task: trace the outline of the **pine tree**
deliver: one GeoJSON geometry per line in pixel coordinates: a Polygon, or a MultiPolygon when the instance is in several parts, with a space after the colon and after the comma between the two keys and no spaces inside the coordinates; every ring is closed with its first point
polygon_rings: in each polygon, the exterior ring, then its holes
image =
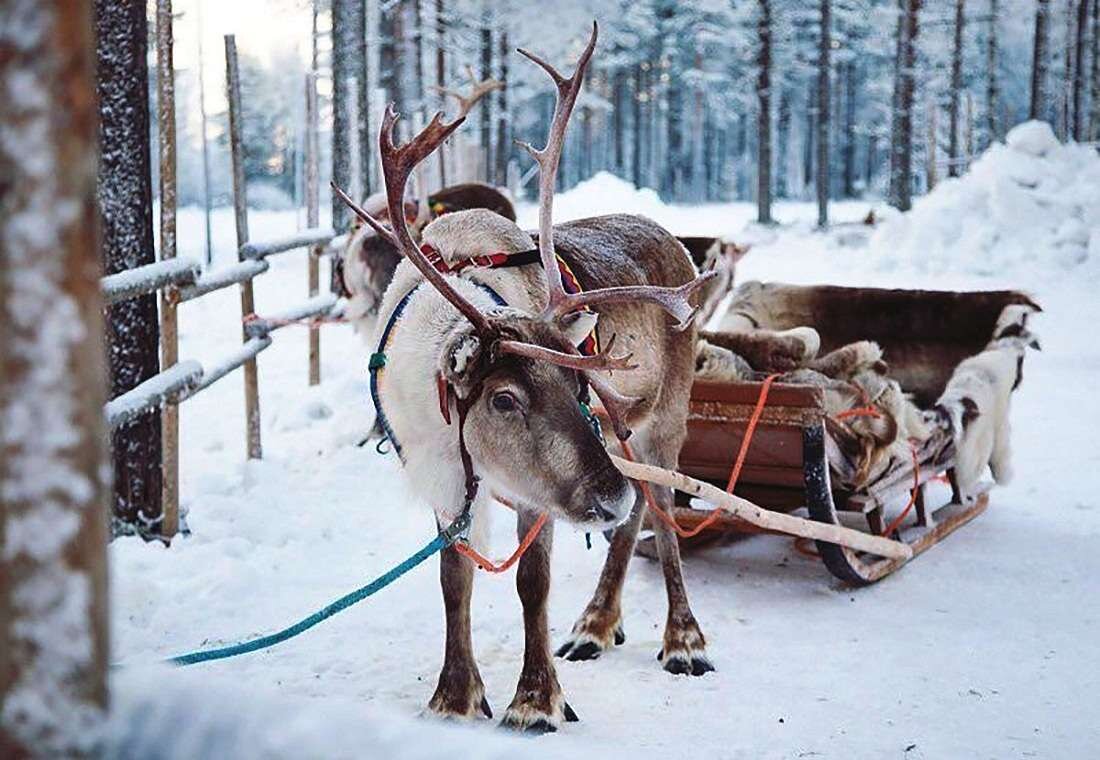
{"type": "MultiPolygon", "coordinates": [[[[95,0],[95,21],[101,157],[98,170],[97,195],[102,222],[102,252],[104,273],[111,274],[154,262],[147,55],[148,35],[145,3],[141,0],[95,0]]],[[[111,435],[114,478],[112,508],[114,533],[158,534],[161,516],[161,422],[158,410],[117,428],[111,435]]],[[[159,327],[156,296],[151,294],[115,304],[107,309],[107,343],[111,398],[120,395],[159,372],[159,327]]]]}
{"type": "Polygon", "coordinates": [[[1045,88],[1046,84],[1048,61],[1048,28],[1049,0],[1037,0],[1030,92],[1029,119],[1041,119],[1045,117],[1047,110],[1047,106],[1045,88]]]}
{"type": "MultiPolygon", "coordinates": [[[[98,224],[95,197],[96,118],[93,76],[96,60],[91,0],[10,0],[0,5],[0,79],[34,96],[9,98],[0,112],[0,248],[0,416],[4,423],[0,451],[0,666],[0,757],[96,757],[107,704],[106,467],[103,430],[104,348],[96,241],[98,224]]],[[[136,102],[119,96],[119,91],[144,90],[145,80],[144,35],[134,40],[135,24],[145,28],[144,3],[115,3],[97,18],[101,72],[130,77],[125,89],[117,79],[104,84],[110,105],[129,106],[136,102]],[[105,50],[114,49],[120,58],[104,62],[105,50]]],[[[136,140],[147,139],[146,124],[129,124],[123,133],[136,140]]],[[[118,188],[141,194],[140,181],[118,188]]],[[[118,171],[120,157],[108,157],[111,167],[118,171]]],[[[112,235],[123,229],[116,217],[112,235]]],[[[116,205],[127,210],[126,195],[116,205]]]]}
{"type": "Polygon", "coordinates": [[[963,61],[963,48],[965,17],[965,0],[955,0],[954,39],[951,70],[949,118],[949,154],[948,173],[951,178],[959,176],[961,164],[960,147],[960,102],[963,85],[962,75],[963,61]]]}
{"type": "Polygon", "coordinates": [[[771,41],[772,25],[772,0],[758,0],[759,13],[758,26],[757,83],[756,87],[757,101],[757,134],[758,144],[757,167],[757,221],[762,224],[773,224],[771,212],[771,163],[772,159],[771,132],[771,115],[772,55],[771,41]]]}

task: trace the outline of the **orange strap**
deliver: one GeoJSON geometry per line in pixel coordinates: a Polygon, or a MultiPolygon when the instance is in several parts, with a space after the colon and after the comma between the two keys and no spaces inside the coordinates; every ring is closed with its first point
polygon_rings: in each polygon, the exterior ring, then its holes
{"type": "MultiPolygon", "coordinates": [[[[732,493],[740,476],[752,439],[765,407],[771,385],[779,375],[773,374],[766,378],[762,384],[759,396],[752,414],[746,427],[745,433],[726,488],[727,493],[732,493]]],[[[724,512],[723,508],[717,507],[701,522],[691,530],[680,527],[672,516],[658,506],[647,481],[638,481],[649,509],[681,538],[689,538],[694,537],[714,524],[724,512]]],[[[632,449],[627,441],[620,441],[626,460],[635,461],[632,449]]]]}
{"type": "Polygon", "coordinates": [[[496,574],[505,572],[521,558],[537,538],[548,518],[548,512],[542,512],[515,551],[507,560],[497,565],[483,556],[467,544],[463,542],[457,542],[453,545],[456,551],[470,559],[481,569],[487,572],[496,574]]]}

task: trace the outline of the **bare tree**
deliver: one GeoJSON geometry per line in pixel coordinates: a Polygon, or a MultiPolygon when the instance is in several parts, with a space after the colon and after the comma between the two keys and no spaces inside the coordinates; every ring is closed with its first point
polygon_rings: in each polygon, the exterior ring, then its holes
{"type": "Polygon", "coordinates": [[[1049,0],[1037,0],[1031,79],[1030,94],[1029,119],[1041,119],[1045,117],[1047,108],[1045,91],[1048,63],[1048,34],[1049,0]]]}
{"type": "MultiPolygon", "coordinates": [[[[94,192],[97,119],[93,78],[95,59],[91,0],[10,0],[0,5],[0,81],[15,82],[34,97],[8,98],[0,112],[0,264],[0,401],[0,579],[0,757],[95,757],[96,738],[106,705],[106,662],[107,656],[105,431],[103,426],[104,350],[96,241],[98,222],[94,192]]],[[[129,19],[129,7],[118,8],[129,19]]]]}
{"type": "MultiPolygon", "coordinates": [[[[102,221],[102,249],[104,272],[111,274],[154,262],[147,57],[148,31],[144,0],[95,0],[95,20],[101,156],[98,170],[97,195],[102,221]]],[[[157,534],[162,520],[161,418],[158,410],[117,428],[111,436],[114,481],[112,526],[115,533],[157,534]]],[[[128,391],[159,372],[159,328],[156,295],[149,294],[116,304],[107,310],[107,339],[111,397],[128,391]]]]}
{"type": "Polygon", "coordinates": [[[353,26],[352,30],[354,51],[354,77],[356,85],[355,89],[357,97],[356,125],[362,196],[368,196],[371,191],[371,166],[374,152],[372,148],[374,141],[372,137],[370,124],[369,75],[369,59],[367,43],[367,0],[354,0],[353,26]]]}
{"type": "MultiPolygon", "coordinates": [[[[491,181],[493,164],[492,159],[491,118],[491,100],[485,100],[481,105],[479,134],[482,153],[482,165],[485,181],[491,181]]],[[[491,20],[488,4],[483,9],[480,32],[480,80],[484,81],[492,77],[492,33],[491,20]]]]}
{"type": "Polygon", "coordinates": [[[830,146],[829,133],[831,117],[830,75],[831,67],[830,59],[831,39],[831,0],[820,0],[820,19],[817,104],[817,146],[816,191],[818,211],[818,227],[828,226],[828,211],[830,168],[830,146]]]}
{"type": "Polygon", "coordinates": [[[500,80],[504,85],[497,93],[497,145],[495,167],[495,183],[502,187],[507,185],[507,168],[511,152],[509,148],[511,141],[509,137],[508,86],[510,50],[508,29],[506,20],[498,36],[500,80]]]}
{"type": "Polygon", "coordinates": [[[959,130],[961,93],[963,84],[962,79],[964,29],[965,23],[965,0],[955,0],[954,40],[952,58],[949,110],[949,121],[948,176],[957,177],[960,173],[960,140],[959,130]]]}
{"type": "Polygon", "coordinates": [[[999,16],[999,0],[989,0],[989,9],[986,58],[987,79],[986,94],[986,109],[985,114],[986,120],[987,144],[998,140],[1000,136],[997,115],[999,104],[999,90],[998,73],[999,59],[998,38],[999,16]]]}
{"type": "Polygon", "coordinates": [[[903,211],[911,209],[912,177],[912,118],[916,53],[916,41],[919,31],[919,13],[922,4],[921,0],[898,0],[902,13],[898,26],[899,44],[894,100],[895,104],[892,122],[892,163],[890,204],[903,211]]]}
{"type": "Polygon", "coordinates": [[[1087,140],[1088,125],[1084,105],[1084,94],[1086,82],[1085,62],[1086,58],[1086,44],[1089,21],[1089,8],[1092,0],[1077,0],[1077,10],[1075,52],[1076,65],[1074,71],[1072,102],[1072,118],[1071,122],[1073,139],[1077,141],[1083,141],[1087,140]]]}
{"type": "MultiPolygon", "coordinates": [[[[331,176],[334,183],[341,187],[349,187],[351,167],[351,136],[349,83],[353,75],[356,60],[354,28],[355,24],[354,0],[331,0],[332,32],[332,140],[331,156],[332,166],[331,176]]],[[[333,228],[340,232],[347,226],[347,208],[333,192],[331,199],[331,217],[333,228]]]]}
{"type": "Polygon", "coordinates": [[[1091,85],[1091,110],[1089,135],[1091,140],[1100,140],[1100,0],[1094,0],[1092,11],[1092,62],[1091,85]]]}
{"type": "Polygon", "coordinates": [[[772,56],[771,44],[772,30],[772,11],[771,0],[758,0],[759,9],[758,22],[757,78],[756,89],[758,107],[757,120],[758,157],[757,186],[757,221],[762,224],[773,224],[771,212],[771,165],[772,157],[771,134],[771,104],[772,56]]]}

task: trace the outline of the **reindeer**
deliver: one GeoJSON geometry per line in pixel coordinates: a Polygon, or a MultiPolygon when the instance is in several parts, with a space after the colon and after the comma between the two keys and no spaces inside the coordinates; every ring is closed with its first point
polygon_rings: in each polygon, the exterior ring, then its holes
{"type": "MultiPolygon", "coordinates": [[[[344,314],[362,334],[369,335],[382,297],[402,256],[387,239],[354,217],[352,221],[346,246],[333,261],[333,284],[335,289],[349,300],[344,314]]],[[[501,190],[484,183],[472,182],[449,186],[429,195],[420,180],[417,187],[419,199],[405,199],[402,212],[414,239],[418,239],[424,226],[437,216],[459,210],[478,208],[490,209],[514,221],[515,213],[510,200],[501,190]]],[[[455,98],[459,106],[459,115],[465,117],[480,100],[493,91],[503,88],[503,83],[491,78],[478,82],[469,66],[470,90],[465,94],[449,89],[436,88],[444,95],[455,98]]],[[[386,195],[379,191],[363,201],[363,208],[372,216],[390,226],[386,195]]]]}
{"type": "MultiPolygon", "coordinates": [[[[469,513],[474,543],[483,532],[492,492],[516,505],[518,534],[525,535],[543,512],[551,516],[519,563],[516,584],[523,610],[526,652],[516,692],[501,725],[532,732],[552,731],[577,717],[563,697],[550,652],[547,613],[553,521],[558,518],[592,531],[615,528],[608,557],[593,597],[558,654],[573,660],[590,659],[622,641],[621,587],[646,506],[638,490],[614,467],[585,409],[589,388],[601,400],[615,435],[624,441],[633,431],[634,449],[641,461],[674,468],[684,438],[693,368],[695,302],[709,275],[698,276],[683,246],[661,226],[639,216],[609,215],[552,227],[553,192],[566,128],[597,41],[596,23],[573,75],[567,78],[534,53],[518,51],[543,69],[556,84],[557,99],[546,147],[524,146],[540,166],[538,259],[496,267],[477,264],[527,253],[532,238],[507,218],[479,209],[450,213],[425,226],[419,248],[403,221],[404,188],[410,172],[460,126],[464,114],[448,123],[437,113],[425,129],[399,148],[394,143],[395,112],[387,108],[380,135],[381,159],[392,231],[344,197],[357,214],[404,255],[380,308],[379,350],[373,361],[377,411],[403,460],[410,486],[432,506],[442,527],[469,513]],[[577,348],[598,322],[604,349],[583,355],[577,348]],[[558,258],[565,259],[584,291],[566,293],[558,258]],[[628,353],[612,356],[612,343],[625,347],[628,353]]],[[[445,660],[428,709],[442,716],[492,717],[472,648],[469,606],[475,565],[452,547],[441,552],[440,575],[446,618],[445,660]]],[[[668,672],[698,675],[713,669],[706,655],[704,638],[686,597],[676,537],[660,524],[656,534],[670,603],[660,659],[668,672]]],[[[666,510],[672,506],[671,490],[656,488],[655,497],[666,510]]]]}

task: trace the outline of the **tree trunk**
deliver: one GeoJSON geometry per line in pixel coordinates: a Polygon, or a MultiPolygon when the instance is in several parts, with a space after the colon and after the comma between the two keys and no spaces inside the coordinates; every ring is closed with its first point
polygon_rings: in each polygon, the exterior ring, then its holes
{"type": "Polygon", "coordinates": [[[626,88],[625,84],[626,74],[623,68],[618,68],[613,75],[613,110],[612,115],[613,147],[613,164],[616,175],[622,176],[625,168],[625,105],[624,100],[626,93],[626,88]]]}
{"type": "Polygon", "coordinates": [[[757,161],[757,221],[762,224],[772,224],[771,205],[771,165],[772,157],[771,134],[771,70],[772,62],[771,39],[772,29],[771,0],[759,0],[757,72],[756,92],[758,104],[757,123],[758,150],[757,161]]]}
{"type": "Polygon", "coordinates": [[[371,192],[371,179],[375,140],[372,137],[370,125],[370,109],[369,54],[366,37],[367,27],[367,0],[354,0],[352,38],[355,53],[354,66],[355,91],[357,96],[356,130],[361,181],[361,193],[363,197],[369,196],[371,192]]]}
{"type": "Polygon", "coordinates": [[[776,130],[776,167],[774,181],[776,197],[782,199],[791,197],[791,190],[789,182],[790,174],[790,140],[792,112],[791,105],[792,93],[789,87],[781,85],[779,89],[779,97],[776,130]]]}
{"type": "MultiPolygon", "coordinates": [[[[442,91],[446,84],[445,52],[446,44],[446,24],[444,0],[435,0],[435,30],[436,38],[435,61],[435,85],[439,93],[439,105],[442,109],[445,105],[446,97],[442,91]]],[[[447,187],[446,146],[440,146],[438,162],[440,171],[440,187],[447,187]]]]}
{"type": "Polygon", "coordinates": [[[987,76],[986,99],[986,126],[987,136],[986,145],[990,144],[1000,138],[1000,131],[998,125],[997,113],[999,106],[998,61],[999,51],[998,46],[999,0],[990,0],[989,13],[989,24],[987,44],[987,76]]]}
{"type": "MultiPolygon", "coordinates": [[[[96,116],[93,27],[100,35],[103,54],[110,32],[120,60],[101,68],[107,75],[137,77],[146,84],[146,38],[131,35],[146,28],[144,3],[106,3],[94,28],[90,0],[10,0],[0,5],[0,81],[18,84],[29,97],[7,99],[0,115],[0,254],[0,411],[4,434],[0,443],[0,751],[0,757],[95,757],[101,753],[95,745],[107,705],[108,632],[106,555],[107,499],[103,404],[105,400],[103,322],[96,243],[99,224],[95,196],[96,116]]],[[[133,229],[140,234],[151,210],[129,206],[130,197],[148,190],[149,174],[120,184],[124,202],[108,207],[133,214],[133,229]]],[[[134,109],[136,101],[119,95],[138,89],[132,80],[124,90],[116,77],[102,91],[119,107],[134,109]]],[[[110,169],[117,170],[124,159],[140,165],[141,156],[107,156],[110,169]]],[[[122,135],[135,139],[147,122],[124,124],[122,135]]],[[[124,220],[113,218],[111,231],[116,242],[124,220]]],[[[132,244],[149,243],[143,252],[152,252],[151,231],[132,244]]],[[[139,109],[129,111],[134,122],[141,118],[139,109]]]]}
{"type": "Polygon", "coordinates": [[[420,109],[424,108],[424,78],[423,55],[423,17],[422,0],[414,0],[413,9],[413,21],[414,29],[413,36],[414,46],[413,44],[416,107],[420,109]]]}
{"type": "Polygon", "coordinates": [[[856,152],[856,67],[854,63],[849,61],[843,66],[845,87],[845,117],[843,155],[843,194],[845,198],[851,198],[855,196],[856,152]]]}
{"type": "MultiPolygon", "coordinates": [[[[405,55],[404,32],[404,13],[403,0],[380,5],[379,33],[380,37],[379,76],[379,85],[385,91],[387,102],[393,102],[398,113],[405,113],[404,82],[404,59],[405,55]]],[[[347,0],[333,0],[334,3],[347,0]]]]}
{"type": "MultiPolygon", "coordinates": [[[[97,184],[103,234],[102,246],[104,273],[113,274],[155,261],[152,219],[146,5],[142,0],[97,0],[95,7],[96,40],[101,154],[97,184]]],[[[112,508],[112,530],[114,534],[138,533],[146,537],[159,533],[162,518],[161,419],[159,409],[118,428],[111,437],[114,478],[112,508]]],[[[111,398],[125,392],[159,372],[159,330],[156,295],[150,294],[113,305],[107,311],[107,343],[111,398]]]]}
{"type": "Polygon", "coordinates": [[[643,130],[642,99],[645,93],[644,82],[644,73],[640,64],[634,66],[633,76],[634,80],[634,91],[632,101],[632,180],[636,188],[642,188],[642,158],[643,130]]]}
{"type": "Polygon", "coordinates": [[[935,187],[938,181],[937,168],[937,148],[938,126],[937,120],[938,108],[934,97],[929,96],[927,104],[927,127],[926,150],[926,184],[929,192],[935,187]]]}
{"type": "Polygon", "coordinates": [[[1092,11],[1092,62],[1091,85],[1091,109],[1089,139],[1093,141],[1100,140],[1100,0],[1094,0],[1092,11]]]}
{"type": "Polygon", "coordinates": [[[507,171],[509,159],[511,155],[511,140],[509,136],[508,89],[509,67],[510,52],[508,31],[506,27],[501,29],[498,48],[499,52],[500,80],[505,85],[497,94],[498,105],[497,124],[496,174],[495,181],[497,185],[503,187],[507,186],[507,171]]]}
{"type": "MultiPolygon", "coordinates": [[[[334,183],[345,190],[349,190],[351,175],[351,138],[349,81],[353,75],[356,57],[354,49],[355,43],[353,31],[355,25],[354,0],[332,0],[332,119],[331,178],[334,183]]],[[[347,208],[334,192],[331,197],[331,216],[333,228],[339,232],[345,231],[347,223],[347,208]]]]}
{"type": "Polygon", "coordinates": [[[919,31],[919,13],[922,0],[900,0],[905,6],[901,31],[902,43],[900,53],[900,63],[896,78],[896,108],[893,118],[893,172],[891,182],[891,205],[903,211],[911,209],[912,195],[912,117],[916,55],[916,41],[919,31]]]}
{"type": "MultiPolygon", "coordinates": [[[[482,151],[483,165],[483,176],[486,181],[491,181],[493,163],[492,162],[491,121],[492,114],[491,100],[485,99],[479,104],[480,118],[480,143],[482,151]]],[[[492,76],[492,30],[490,24],[490,19],[486,10],[480,31],[480,80],[486,80],[492,76]]]]}
{"type": "Polygon", "coordinates": [[[1090,3],[1095,0],[1077,0],[1077,18],[1075,52],[1076,65],[1074,73],[1072,104],[1072,134],[1075,141],[1081,142],[1087,140],[1087,121],[1084,105],[1086,45],[1090,3]]]}
{"type": "Polygon", "coordinates": [[[1030,92],[1029,119],[1042,119],[1046,117],[1047,111],[1045,88],[1048,62],[1047,60],[1049,0],[1038,0],[1036,14],[1030,92]]]}
{"type": "Polygon", "coordinates": [[[830,146],[829,131],[831,118],[830,61],[831,39],[831,0],[820,0],[820,21],[818,75],[817,165],[816,170],[816,191],[818,211],[817,223],[822,229],[828,225],[828,211],[830,168],[830,146]]]}
{"type": "Polygon", "coordinates": [[[961,163],[959,129],[962,81],[963,48],[965,17],[965,0],[956,0],[954,30],[954,41],[952,59],[949,111],[949,143],[948,176],[953,177],[959,176],[961,163]]]}

